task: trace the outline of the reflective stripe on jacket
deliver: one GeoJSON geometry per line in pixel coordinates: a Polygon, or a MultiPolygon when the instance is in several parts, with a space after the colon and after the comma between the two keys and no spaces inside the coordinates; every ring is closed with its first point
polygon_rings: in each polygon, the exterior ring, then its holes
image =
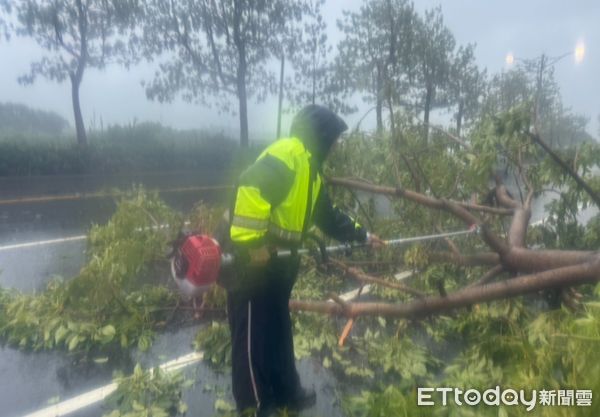
{"type": "Polygon", "coordinates": [[[306,227],[310,224],[315,205],[320,194],[322,180],[311,160],[312,156],[300,139],[292,137],[278,140],[272,144],[258,157],[256,162],[241,175],[237,191],[230,231],[231,240],[235,243],[244,243],[261,240],[265,235],[295,244],[300,244],[306,227]]]}

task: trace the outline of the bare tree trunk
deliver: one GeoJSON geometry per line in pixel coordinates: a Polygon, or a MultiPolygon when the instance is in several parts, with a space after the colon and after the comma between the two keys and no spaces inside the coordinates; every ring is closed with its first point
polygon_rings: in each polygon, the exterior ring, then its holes
{"type": "Polygon", "coordinates": [[[362,272],[361,270],[348,266],[344,263],[331,258],[329,262],[335,266],[343,270],[360,282],[375,284],[382,286],[399,290],[418,297],[425,297],[427,294],[417,289],[398,283],[389,282],[383,279],[371,276],[362,272]]]}
{"type": "Polygon", "coordinates": [[[383,93],[382,88],[383,90],[383,84],[381,70],[380,65],[377,66],[376,93],[376,125],[377,133],[380,134],[383,130],[383,93]]]}
{"type": "Polygon", "coordinates": [[[237,92],[239,103],[240,138],[240,144],[242,148],[247,148],[249,144],[248,131],[247,99],[246,82],[247,64],[245,50],[245,40],[241,38],[244,36],[240,33],[242,14],[243,11],[239,1],[234,1],[233,34],[234,42],[236,46],[238,54],[237,80],[237,92]]]}
{"type": "Polygon", "coordinates": [[[276,139],[280,138],[281,134],[281,124],[282,110],[283,92],[284,72],[285,56],[282,52],[281,59],[280,73],[279,90],[278,105],[277,128],[277,135],[276,139]]]}
{"type": "Polygon", "coordinates": [[[88,56],[87,35],[88,28],[87,24],[86,15],[83,4],[81,0],[77,0],[76,2],[78,13],[78,25],[80,48],[76,71],[69,74],[71,82],[72,92],[72,99],[76,129],[77,139],[79,145],[83,146],[87,145],[87,138],[81,110],[79,93],[80,87],[87,61],[88,56]]]}
{"type": "Polygon", "coordinates": [[[541,97],[543,85],[543,77],[545,69],[546,61],[546,56],[543,54],[541,57],[537,77],[536,89],[534,114],[535,120],[535,124],[539,123],[540,113],[541,97]]]}
{"type": "Polygon", "coordinates": [[[83,146],[87,146],[87,137],[84,124],[80,105],[79,90],[81,81],[81,77],[78,78],[76,74],[71,73],[70,75],[72,92],[72,100],[74,115],[76,131],[77,141],[79,145],[83,146]]]}
{"type": "Polygon", "coordinates": [[[404,304],[378,302],[366,303],[347,303],[343,306],[330,302],[299,301],[295,300],[290,301],[290,309],[297,311],[310,311],[335,315],[342,315],[350,317],[355,317],[360,315],[385,316],[400,318],[418,318],[478,303],[518,296],[543,290],[597,282],[600,278],[600,260],[587,263],[543,272],[520,277],[497,283],[470,287],[442,297],[428,297],[404,304]]]}
{"type": "Polygon", "coordinates": [[[243,67],[241,63],[238,73],[237,86],[237,90],[239,102],[240,133],[240,142],[241,146],[247,148],[249,144],[248,124],[247,103],[246,80],[245,74],[246,76],[245,59],[243,65],[243,67]]]}
{"type": "Polygon", "coordinates": [[[428,83],[426,89],[425,101],[424,106],[424,140],[426,144],[428,141],[429,128],[430,118],[430,114],[431,106],[433,98],[433,86],[428,83]]]}
{"type": "MultiPolygon", "coordinates": [[[[477,225],[482,240],[493,251],[464,255],[457,251],[429,254],[429,261],[449,262],[465,266],[483,266],[488,265],[492,267],[481,279],[449,295],[441,288],[439,297],[427,297],[406,304],[388,303],[349,303],[341,304],[319,302],[291,301],[290,308],[353,317],[360,315],[375,315],[406,318],[417,318],[483,302],[512,297],[544,290],[557,289],[562,292],[563,303],[569,306],[576,305],[577,297],[565,289],[576,285],[597,283],[600,279],[600,251],[582,251],[531,249],[526,247],[526,233],[529,226],[534,189],[523,167],[519,156],[519,174],[527,188],[527,197],[515,200],[497,176],[496,180],[495,197],[500,206],[512,213],[511,225],[506,238],[496,234],[486,222],[474,215],[471,211],[493,212],[492,208],[470,203],[462,203],[442,198],[438,198],[399,187],[389,187],[370,184],[363,180],[328,178],[329,183],[366,191],[398,197],[428,208],[445,211],[468,225],[477,225]],[[494,278],[504,273],[512,278],[489,285],[494,278]],[[518,274],[530,274],[515,277],[518,274]]],[[[388,282],[369,276],[355,269],[346,267],[347,272],[359,280],[376,284],[390,286],[388,282]]],[[[405,286],[393,285],[399,289],[418,296],[421,294],[405,286]]],[[[541,144],[547,152],[551,152],[542,141],[541,144]]],[[[538,136],[532,134],[534,140],[541,141],[538,136]]],[[[571,168],[570,175],[578,176],[571,168]]],[[[507,214],[503,211],[494,214],[507,214]]]]}
{"type": "Polygon", "coordinates": [[[316,96],[316,45],[314,50],[313,50],[312,71],[311,77],[312,81],[312,87],[311,104],[315,106],[316,96]]]}
{"type": "MultiPolygon", "coordinates": [[[[598,253],[589,251],[549,250],[532,250],[524,247],[525,232],[529,219],[527,211],[516,202],[503,192],[497,192],[498,196],[504,196],[501,204],[512,205],[517,208],[515,212],[520,214],[514,216],[507,243],[494,234],[488,226],[466,209],[477,210],[477,206],[472,206],[449,200],[438,199],[406,189],[374,185],[358,181],[339,178],[329,178],[329,183],[402,198],[432,209],[443,210],[450,213],[468,225],[477,224],[480,228],[482,240],[499,256],[499,261],[507,271],[523,272],[527,273],[544,271],[576,265],[593,261],[598,257],[598,253]]],[[[443,256],[442,261],[451,261],[456,258],[458,264],[474,261],[478,258],[479,265],[493,265],[497,258],[487,255],[481,257],[472,255],[467,257],[443,256]]],[[[529,194],[526,203],[527,208],[531,202],[529,194]]]]}
{"type": "Polygon", "coordinates": [[[554,152],[542,139],[538,133],[529,134],[534,142],[541,146],[544,151],[577,183],[579,187],[583,188],[590,197],[594,202],[599,209],[600,207],[600,195],[593,190],[577,173],[571,166],[562,160],[559,155],[554,152]]]}
{"type": "Polygon", "coordinates": [[[461,133],[462,123],[464,108],[464,104],[462,100],[460,100],[457,115],[457,131],[456,136],[460,137],[461,133]]]}

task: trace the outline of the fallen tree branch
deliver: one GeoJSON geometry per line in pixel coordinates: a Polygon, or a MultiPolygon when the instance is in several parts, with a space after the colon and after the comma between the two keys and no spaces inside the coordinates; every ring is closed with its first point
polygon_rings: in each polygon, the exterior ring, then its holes
{"type": "Polygon", "coordinates": [[[589,251],[548,250],[536,250],[514,247],[502,258],[502,262],[506,269],[515,272],[521,272],[530,273],[543,271],[590,262],[598,258],[600,253],[589,251]]]}
{"type": "Polygon", "coordinates": [[[512,208],[514,212],[510,228],[508,234],[508,239],[510,247],[526,247],[526,235],[531,215],[531,203],[533,194],[531,189],[529,190],[526,201],[524,205],[513,198],[508,191],[497,174],[495,178],[496,184],[496,197],[499,204],[505,207],[512,208]]]}
{"type": "Polygon", "coordinates": [[[570,311],[574,312],[578,310],[581,306],[580,302],[582,298],[582,295],[576,291],[571,287],[567,288],[560,288],[560,295],[561,303],[567,307],[570,311]]]}
{"type": "MultiPolygon", "coordinates": [[[[374,193],[406,198],[415,202],[429,207],[438,209],[442,208],[439,200],[424,195],[413,191],[402,189],[398,187],[393,187],[376,185],[362,179],[358,180],[356,179],[331,177],[326,180],[329,184],[342,186],[357,189],[374,193]]],[[[447,200],[463,208],[475,211],[485,212],[502,215],[509,215],[513,213],[511,209],[491,207],[472,203],[462,202],[451,200],[447,200]]]]}
{"type": "Polygon", "coordinates": [[[353,267],[378,266],[392,266],[397,265],[400,263],[396,261],[360,261],[346,260],[344,263],[349,266],[353,267]]]}
{"type": "MultiPolygon", "coordinates": [[[[508,262],[514,271],[523,271],[528,272],[541,271],[572,264],[570,261],[555,263],[551,266],[544,266],[537,262],[538,267],[534,269],[525,267],[523,268],[528,262],[525,258],[517,256],[520,252],[515,249],[526,248],[526,237],[531,217],[531,207],[533,196],[533,190],[530,183],[526,181],[528,188],[528,194],[523,205],[512,197],[498,175],[495,176],[496,185],[496,196],[498,203],[514,210],[514,213],[508,233],[508,241],[510,249],[507,253],[501,254],[505,264],[509,258],[513,260],[508,262]],[[516,258],[519,258],[519,263],[514,262],[516,258]]],[[[528,254],[532,256],[537,256],[538,252],[529,251],[528,254]]],[[[560,258],[564,258],[562,253],[560,258]]]]}
{"type": "Polygon", "coordinates": [[[332,258],[328,261],[333,265],[341,269],[359,281],[365,283],[370,283],[394,289],[403,291],[409,294],[419,297],[426,297],[428,294],[400,283],[394,283],[375,277],[368,275],[356,268],[349,267],[342,262],[332,258]]]}
{"type": "Polygon", "coordinates": [[[600,195],[593,190],[588,183],[584,181],[570,165],[561,159],[559,155],[554,152],[542,139],[538,133],[534,133],[528,132],[528,134],[532,140],[536,143],[570,176],[590,197],[594,202],[599,209],[600,207],[600,195]]]}
{"type": "Polygon", "coordinates": [[[504,272],[504,267],[501,265],[496,265],[495,267],[486,272],[487,273],[477,281],[468,285],[466,288],[478,286],[486,284],[490,282],[497,276],[503,272],[504,272]]]}
{"type": "Polygon", "coordinates": [[[494,214],[501,215],[512,215],[514,211],[513,209],[504,208],[500,208],[487,206],[471,203],[460,202],[452,200],[453,201],[460,206],[466,209],[481,212],[494,214]]]}
{"type": "MultiPolygon", "coordinates": [[[[461,255],[460,251],[458,247],[449,237],[444,237],[444,241],[449,248],[451,252],[457,256],[461,255]]],[[[443,234],[444,232],[439,225],[436,225],[436,230],[439,234],[443,234]]]]}
{"type": "Polygon", "coordinates": [[[332,184],[359,189],[375,193],[390,195],[407,199],[421,205],[439,210],[444,210],[453,214],[469,226],[474,224],[479,226],[484,240],[492,249],[502,255],[508,252],[508,246],[500,239],[483,223],[476,217],[464,208],[450,200],[432,198],[420,193],[398,187],[390,187],[374,185],[360,181],[350,180],[342,178],[332,178],[328,181],[332,184]]]}
{"type": "Polygon", "coordinates": [[[463,289],[443,297],[429,297],[402,304],[365,302],[355,303],[347,303],[348,307],[346,311],[339,304],[316,301],[291,300],[289,304],[291,311],[309,311],[326,314],[356,317],[361,315],[394,317],[399,318],[419,318],[479,303],[514,297],[543,290],[598,282],[600,278],[600,259],[578,265],[571,266],[519,277],[501,282],[463,289]]]}
{"type": "MultiPolygon", "coordinates": [[[[438,260],[470,265],[475,262],[479,265],[486,264],[493,266],[500,264],[504,271],[511,273],[542,273],[571,268],[578,271],[586,265],[600,260],[600,252],[555,250],[534,250],[526,248],[526,235],[531,214],[531,204],[533,192],[529,191],[524,205],[512,198],[498,177],[495,193],[497,201],[506,208],[512,210],[514,214],[508,234],[508,243],[501,239],[484,223],[464,208],[453,201],[435,198],[398,187],[391,187],[379,186],[362,182],[339,178],[334,178],[330,182],[343,186],[356,188],[371,192],[401,197],[423,206],[448,212],[469,225],[478,224],[483,240],[496,254],[492,256],[487,254],[480,258],[464,258],[455,254],[438,256],[438,260]]],[[[570,281],[565,281],[564,285],[571,285],[570,281]]],[[[515,282],[516,278],[509,281],[515,282]]],[[[431,259],[436,260],[434,255],[431,259]]]]}
{"type": "Polygon", "coordinates": [[[347,302],[343,300],[340,296],[332,292],[331,291],[328,295],[331,300],[332,300],[339,305],[346,311],[348,311],[349,310],[349,306],[347,302]]]}
{"type": "Polygon", "coordinates": [[[452,252],[432,252],[428,254],[428,260],[439,263],[450,263],[461,266],[493,266],[500,263],[500,256],[496,253],[492,252],[488,252],[469,255],[456,254],[452,252]]]}
{"type": "Polygon", "coordinates": [[[516,201],[508,191],[506,187],[502,182],[499,176],[497,175],[495,176],[496,188],[496,197],[498,204],[503,207],[515,210],[522,207],[520,203],[516,201]]]}

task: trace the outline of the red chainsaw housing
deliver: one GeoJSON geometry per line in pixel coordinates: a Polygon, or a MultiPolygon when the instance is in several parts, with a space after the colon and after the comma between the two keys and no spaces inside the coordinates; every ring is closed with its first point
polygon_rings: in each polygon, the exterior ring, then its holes
{"type": "Polygon", "coordinates": [[[221,265],[221,250],[217,241],[211,237],[206,235],[192,235],[187,238],[180,249],[183,255],[188,262],[188,267],[185,278],[195,287],[206,287],[216,283],[219,273],[221,265]]]}

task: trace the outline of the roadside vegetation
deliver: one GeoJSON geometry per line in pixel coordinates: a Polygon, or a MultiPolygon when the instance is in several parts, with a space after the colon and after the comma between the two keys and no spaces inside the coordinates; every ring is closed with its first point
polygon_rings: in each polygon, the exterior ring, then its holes
{"type": "Polygon", "coordinates": [[[174,238],[180,221],[177,215],[154,195],[137,189],[121,201],[115,214],[107,224],[94,226],[90,229],[87,250],[88,261],[77,276],[69,279],[55,279],[49,283],[46,290],[38,294],[25,294],[4,289],[0,306],[0,336],[7,344],[30,350],[60,349],[93,359],[107,358],[111,353],[135,347],[143,351],[150,347],[156,330],[165,327],[170,315],[170,308],[175,306],[178,295],[159,282],[149,278],[157,275],[156,268],[166,274],[166,257],[169,240],[174,238]],[[163,224],[170,224],[171,228],[156,228],[163,224]]]}
{"type": "MultiPolygon", "coordinates": [[[[512,269],[492,268],[478,256],[487,249],[486,233],[497,234],[502,241],[511,242],[518,209],[505,214],[480,212],[475,203],[502,210],[502,202],[486,201],[491,192],[504,187],[489,181],[489,173],[500,170],[502,179],[517,178],[524,200],[531,189],[533,199],[549,193],[558,197],[546,206],[546,220],[533,226],[526,222],[527,243],[531,260],[547,249],[557,249],[557,259],[573,247],[597,257],[600,242],[599,213],[584,225],[577,220],[582,207],[595,206],[594,200],[528,136],[529,111],[526,106],[482,123],[473,131],[467,146],[456,144],[444,133],[431,134],[427,152],[423,152],[418,129],[399,118],[396,122],[401,136],[356,134],[341,144],[332,157],[326,172],[338,186],[332,189],[338,203],[355,212],[359,219],[385,238],[412,236],[464,228],[464,220],[442,206],[432,210],[410,194],[418,187],[430,197],[472,202],[469,211],[482,220],[481,227],[490,230],[448,242],[441,241],[372,253],[356,250],[351,259],[337,259],[351,269],[339,267],[339,261],[326,267],[307,257],[293,295],[295,308],[307,311],[294,313],[295,346],[297,358],[310,358],[333,372],[338,382],[338,402],[348,416],[545,416],[595,416],[600,409],[597,401],[589,407],[539,405],[540,390],[599,390],[600,287],[597,283],[597,262],[588,285],[569,290],[569,273],[561,284],[488,303],[472,302],[442,311],[422,309],[420,314],[395,316],[402,306],[418,305],[422,296],[432,303],[479,287],[485,293],[486,284],[499,282],[510,285],[521,276],[535,277],[524,261],[512,269]],[[452,387],[484,390],[496,387],[539,392],[535,408],[531,413],[523,405],[460,407],[450,398],[448,407],[441,407],[439,396],[434,407],[417,406],[417,387],[452,387]],[[374,219],[368,218],[377,212],[375,200],[346,187],[340,178],[352,178],[364,186],[392,185],[391,190],[404,190],[392,198],[392,212],[374,219]],[[318,303],[367,283],[352,267],[372,277],[383,278],[386,285],[376,285],[369,294],[346,304],[318,303]],[[398,287],[393,275],[402,270],[412,270],[413,276],[398,287]],[[352,331],[339,346],[350,316],[354,321],[352,331]],[[402,140],[402,147],[395,146],[395,140],[402,140]],[[411,162],[414,170],[406,169],[411,162]]],[[[214,322],[199,332],[196,343],[216,370],[228,369],[228,336],[226,322],[214,322]]],[[[581,147],[586,156],[577,160],[577,169],[596,192],[600,191],[597,174],[591,171],[600,161],[599,145],[590,143],[581,147]]],[[[561,151],[561,158],[572,161],[574,149],[561,151]]]]}
{"type": "Polygon", "coordinates": [[[110,126],[102,130],[90,132],[88,146],[82,147],[73,142],[69,135],[14,133],[0,129],[0,176],[111,174],[125,174],[154,171],[201,170],[224,173],[257,153],[255,147],[241,151],[235,142],[221,134],[204,131],[182,131],[166,127],[159,124],[146,122],[137,124],[110,126]]]}
{"type": "MultiPolygon", "coordinates": [[[[563,298],[551,289],[489,303],[474,303],[420,320],[355,315],[355,323],[342,348],[337,344],[347,317],[307,312],[293,313],[297,358],[311,358],[331,370],[339,382],[337,402],[349,416],[424,415],[457,416],[528,416],[524,407],[416,407],[416,388],[450,386],[485,389],[496,385],[518,389],[598,389],[600,325],[600,285],[579,286],[577,299],[563,298]]],[[[51,282],[45,292],[27,295],[3,289],[0,299],[0,336],[5,343],[27,350],[60,349],[85,360],[104,361],[133,349],[148,350],[156,333],[180,324],[192,316],[188,305],[182,304],[166,277],[166,254],[184,219],[161,202],[155,194],[138,188],[120,202],[117,212],[107,224],[94,226],[89,233],[88,261],[76,278],[51,282]],[[165,223],[173,227],[156,228],[165,223]]],[[[580,207],[593,204],[592,199],[542,151],[528,140],[522,127],[528,113],[526,107],[477,127],[466,148],[455,143],[442,133],[431,135],[427,153],[422,152],[418,127],[397,119],[404,146],[396,148],[392,132],[377,137],[356,133],[340,144],[325,171],[330,178],[362,178],[378,185],[400,184],[442,198],[450,188],[452,200],[468,200],[475,193],[478,203],[501,210],[485,200],[492,186],[485,174],[499,168],[498,148],[508,177],[527,171],[522,191],[555,189],[558,198],[547,206],[548,220],[541,225],[528,226],[528,248],[595,251],[599,245],[598,215],[584,227],[576,221],[580,207]],[[413,162],[419,171],[406,169],[406,160],[413,162]],[[399,148],[407,159],[398,158],[399,148]]],[[[459,262],[485,248],[483,235],[470,235],[450,243],[436,242],[370,253],[359,250],[341,261],[392,284],[394,273],[407,268],[415,273],[405,284],[429,296],[456,292],[480,279],[489,267],[459,262]],[[451,250],[463,256],[439,257],[451,250]]],[[[390,212],[378,217],[374,197],[358,198],[356,192],[342,186],[331,189],[336,201],[385,238],[430,233],[433,225],[447,231],[464,228],[462,220],[446,210],[423,210],[422,205],[407,198],[393,199],[390,212]]],[[[293,299],[317,302],[361,285],[334,265],[325,266],[312,257],[305,258],[293,299]]],[[[217,370],[228,372],[229,336],[226,321],[214,317],[206,320],[196,339],[195,348],[204,351],[206,360],[217,370]]],[[[378,285],[360,299],[399,305],[412,302],[415,296],[398,289],[378,285]]],[[[200,205],[185,217],[192,220],[193,228],[211,232],[223,208],[200,205]]],[[[597,145],[588,144],[577,162],[580,173],[597,190],[597,177],[590,169],[599,162],[597,145]]],[[[510,238],[510,216],[489,213],[482,217],[489,230],[503,239],[510,238]]],[[[534,415],[553,417],[572,415],[573,407],[538,408],[534,415]]],[[[108,415],[141,412],[140,400],[120,399],[121,410],[108,415]]],[[[224,308],[223,291],[214,291],[207,296],[207,305],[214,309],[224,308]]],[[[579,416],[595,416],[599,412],[595,401],[592,408],[576,408],[579,416]]],[[[509,282],[519,276],[507,269],[493,277],[509,282]]],[[[174,401],[167,408],[172,415],[183,408],[174,401]]],[[[124,387],[120,394],[126,398],[132,391],[124,387]]],[[[567,158],[574,153],[565,149],[560,157],[567,158]]],[[[228,410],[221,398],[218,408],[228,410]]],[[[168,391],[179,392],[168,383],[168,391]]]]}

